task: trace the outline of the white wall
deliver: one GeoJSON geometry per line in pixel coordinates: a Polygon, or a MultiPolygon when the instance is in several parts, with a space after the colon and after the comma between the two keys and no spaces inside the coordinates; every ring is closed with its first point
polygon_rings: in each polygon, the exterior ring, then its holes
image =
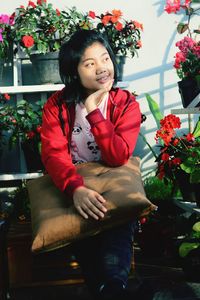
{"type": "MultiPolygon", "coordinates": [[[[175,42],[183,37],[176,32],[177,23],[183,18],[183,15],[168,15],[164,10],[165,0],[130,0],[132,1],[106,0],[97,1],[91,0],[51,0],[50,2],[60,9],[68,7],[76,6],[80,11],[85,12],[92,10],[98,13],[113,9],[119,9],[123,12],[125,19],[133,19],[138,21],[144,25],[144,31],[142,35],[142,42],[143,46],[139,51],[139,58],[128,59],[125,66],[124,81],[130,81],[129,90],[137,93],[142,112],[147,115],[147,120],[142,127],[142,131],[146,136],[151,145],[155,145],[154,137],[156,129],[156,125],[148,110],[144,94],[149,93],[159,103],[160,107],[164,114],[168,114],[172,108],[181,108],[182,106],[180,97],[177,86],[178,77],[173,66],[173,62],[176,51],[175,42]]],[[[12,13],[15,8],[20,5],[26,5],[29,1],[21,0],[9,0],[0,2],[0,13],[12,13]]],[[[147,147],[143,153],[142,167],[144,173],[154,165],[154,160],[151,156],[147,147]]],[[[184,126],[187,127],[187,116],[180,116],[184,122],[184,126]]],[[[136,154],[140,152],[136,151],[136,154]]]]}

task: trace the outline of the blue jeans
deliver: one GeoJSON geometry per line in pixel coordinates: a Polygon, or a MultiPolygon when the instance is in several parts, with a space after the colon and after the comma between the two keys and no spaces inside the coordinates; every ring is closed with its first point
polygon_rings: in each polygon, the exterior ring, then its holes
{"type": "Polygon", "coordinates": [[[130,222],[130,223],[113,228],[96,235],[74,243],[73,248],[74,252],[82,270],[87,286],[94,295],[98,291],[101,285],[106,283],[114,279],[118,279],[122,281],[125,286],[127,283],[128,277],[130,270],[133,253],[133,241],[135,222],[130,222]]]}

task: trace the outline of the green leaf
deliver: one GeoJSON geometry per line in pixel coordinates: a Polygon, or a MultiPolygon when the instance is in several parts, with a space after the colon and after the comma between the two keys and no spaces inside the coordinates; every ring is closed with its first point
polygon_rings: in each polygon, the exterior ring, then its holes
{"type": "Polygon", "coordinates": [[[193,225],[192,229],[197,232],[200,232],[200,221],[198,222],[197,222],[193,225]]]}
{"type": "Polygon", "coordinates": [[[148,102],[149,108],[156,122],[158,129],[160,126],[160,120],[163,119],[164,116],[163,115],[161,112],[159,107],[155,100],[147,93],[145,95],[148,102]]]}
{"type": "Polygon", "coordinates": [[[183,258],[187,256],[191,250],[196,249],[200,246],[200,243],[194,243],[184,242],[180,245],[179,250],[179,255],[183,258]]]}
{"type": "Polygon", "coordinates": [[[200,137],[200,119],[196,124],[195,128],[194,129],[193,134],[195,138],[200,137]]]}
{"type": "Polygon", "coordinates": [[[199,168],[195,169],[195,170],[191,172],[190,178],[190,182],[193,183],[200,183],[200,168],[199,168]]]}
{"type": "Polygon", "coordinates": [[[189,29],[189,28],[188,24],[180,23],[179,23],[177,27],[177,32],[180,34],[184,33],[185,31],[189,29]]]}

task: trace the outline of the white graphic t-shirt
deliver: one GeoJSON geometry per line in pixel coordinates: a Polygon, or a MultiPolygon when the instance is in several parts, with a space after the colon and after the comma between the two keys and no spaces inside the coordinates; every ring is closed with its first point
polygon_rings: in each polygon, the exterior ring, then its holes
{"type": "MultiPolygon", "coordinates": [[[[89,123],[86,118],[87,112],[85,107],[82,102],[76,105],[76,107],[75,120],[73,130],[72,129],[71,150],[72,160],[74,164],[79,163],[91,161],[96,161],[100,160],[101,156],[100,150],[94,139],[94,137],[90,130],[91,128],[89,123]]],[[[101,102],[98,107],[105,118],[106,118],[107,107],[108,97],[108,93],[103,99],[101,102]]]]}

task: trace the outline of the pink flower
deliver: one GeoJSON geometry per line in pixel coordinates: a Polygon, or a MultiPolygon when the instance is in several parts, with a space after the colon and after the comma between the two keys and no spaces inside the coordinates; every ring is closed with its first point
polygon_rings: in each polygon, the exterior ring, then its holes
{"type": "Polygon", "coordinates": [[[2,34],[3,30],[4,29],[0,28],[0,42],[3,42],[3,35],[2,34]]]}
{"type": "Polygon", "coordinates": [[[10,17],[7,15],[4,14],[0,15],[0,23],[3,24],[9,24],[10,20],[10,17]]]}
{"type": "Polygon", "coordinates": [[[167,0],[166,5],[164,10],[168,13],[170,14],[171,13],[175,13],[180,10],[180,0],[167,0]]]}

